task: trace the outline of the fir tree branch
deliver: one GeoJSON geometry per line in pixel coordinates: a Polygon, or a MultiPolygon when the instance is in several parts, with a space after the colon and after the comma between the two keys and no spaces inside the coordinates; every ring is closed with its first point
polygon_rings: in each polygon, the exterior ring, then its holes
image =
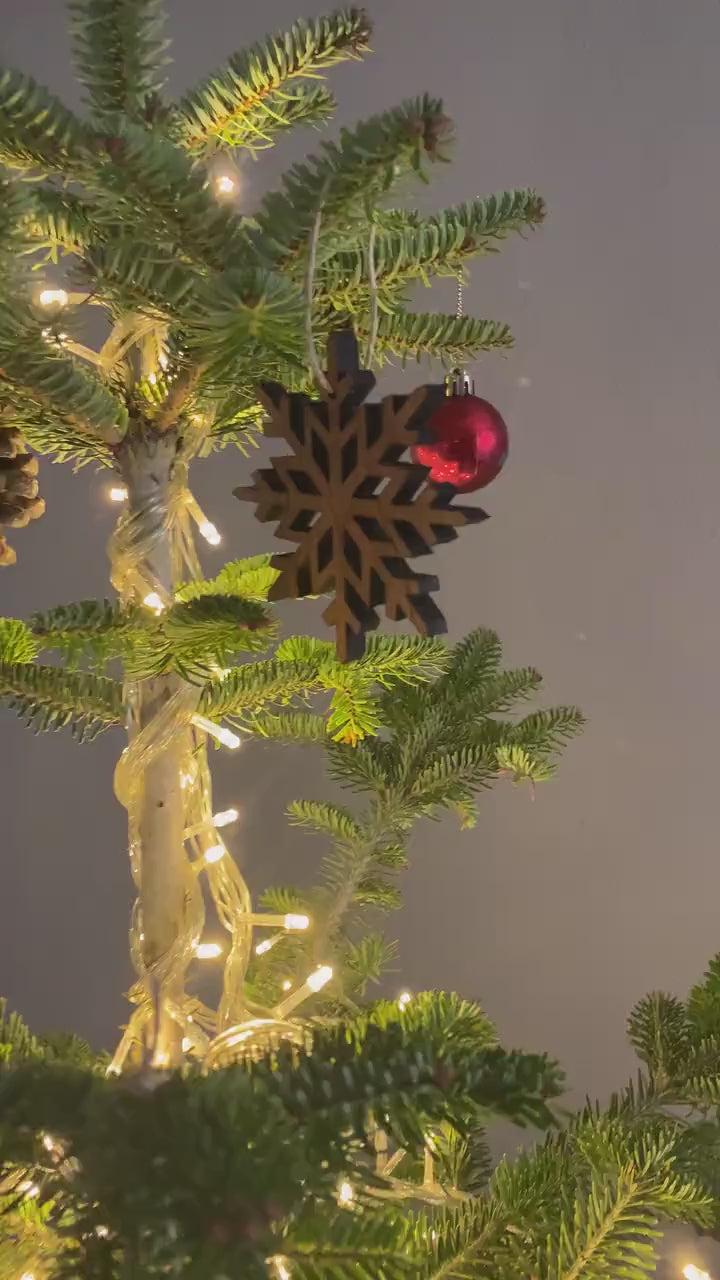
{"type": "Polygon", "coordinates": [[[420,1254],[413,1249],[414,1242],[411,1222],[397,1212],[395,1207],[373,1206],[373,1213],[349,1214],[345,1208],[329,1207],[302,1214],[287,1228],[278,1247],[292,1272],[300,1280],[327,1280],[328,1275],[337,1280],[406,1280],[417,1275],[420,1254]]]}
{"type": "Polygon", "coordinates": [[[27,442],[37,453],[53,455],[53,460],[58,462],[72,461],[77,469],[91,462],[99,466],[108,467],[112,462],[112,455],[108,444],[95,433],[84,429],[83,423],[61,415],[48,405],[32,401],[22,393],[22,388],[12,388],[8,401],[13,407],[14,419],[27,442]]]}
{"type": "Polygon", "coordinates": [[[16,300],[12,312],[0,304],[0,383],[8,383],[11,397],[21,393],[36,410],[49,410],[57,427],[63,421],[75,435],[79,434],[101,445],[116,443],[122,438],[127,421],[127,410],[98,376],[61,349],[55,349],[43,336],[40,326],[16,300]]]}
{"type": "MultiPolygon", "coordinates": [[[[380,216],[380,226],[374,246],[374,258],[377,278],[380,285],[419,279],[427,281],[434,275],[457,275],[466,261],[477,255],[495,251],[508,236],[536,226],[544,220],[545,212],[544,203],[533,189],[518,189],[499,192],[491,196],[454,206],[428,218],[401,210],[392,211],[380,216]]],[[[340,297],[349,289],[366,287],[368,278],[367,241],[366,235],[350,248],[344,247],[325,258],[318,272],[318,290],[331,298],[340,297]]]]}
{"type": "Polygon", "coordinates": [[[59,248],[68,253],[81,254],[88,248],[100,231],[100,227],[96,219],[96,210],[90,201],[65,190],[61,190],[48,186],[33,186],[30,190],[27,220],[29,233],[40,245],[53,252],[59,248]]]}
{"type": "Polygon", "coordinates": [[[182,584],[176,591],[176,598],[180,600],[189,600],[212,594],[231,595],[246,599],[259,599],[266,600],[270,588],[277,579],[278,571],[271,566],[271,555],[261,555],[228,562],[216,577],[182,584]]]}
{"type": "Polygon", "coordinates": [[[89,740],[111,725],[122,723],[124,716],[121,683],[86,672],[76,672],[31,663],[19,665],[0,663],[0,697],[37,733],[69,726],[75,738],[81,741],[89,740]]]}
{"type": "Polygon", "coordinates": [[[57,174],[69,178],[81,176],[92,153],[95,140],[90,129],[75,116],[53,95],[30,77],[18,71],[0,68],[0,162],[9,168],[24,171],[36,169],[45,174],[57,174]]]}
{"type": "Polygon", "coordinates": [[[115,304],[121,311],[137,311],[167,322],[176,322],[184,316],[193,293],[203,281],[202,274],[170,249],[121,233],[102,241],[89,238],[83,246],[83,267],[91,287],[115,304]]]}
{"type": "Polygon", "coordinates": [[[203,154],[218,145],[256,149],[270,143],[276,133],[297,123],[317,122],[325,118],[332,107],[332,98],[323,90],[309,92],[303,89],[294,95],[279,91],[290,81],[297,78],[312,77],[342,60],[359,56],[367,51],[370,29],[367,15],[360,9],[351,8],[336,11],[326,16],[295,24],[283,35],[270,38],[248,50],[234,53],[225,66],[184,97],[173,122],[180,142],[194,154],[203,154]]]}
{"type": "Polygon", "coordinates": [[[297,696],[303,696],[318,687],[317,669],[308,663],[279,662],[274,658],[234,668],[226,675],[208,684],[205,689],[201,701],[202,713],[212,717],[234,717],[266,709],[269,703],[284,703],[297,696]]]}
{"type": "MultiPolygon", "coordinates": [[[[386,357],[398,356],[404,361],[408,359],[440,359],[447,365],[458,365],[474,358],[482,351],[507,350],[513,346],[513,338],[508,326],[499,322],[478,319],[467,315],[459,317],[437,313],[396,312],[379,316],[375,350],[381,364],[386,357]]],[[[359,337],[367,334],[367,324],[362,320],[355,326],[359,337]]]]}
{"type": "Polygon", "coordinates": [[[282,189],[265,197],[258,218],[261,250],[278,262],[291,263],[308,241],[318,209],[322,207],[324,233],[348,229],[359,222],[365,225],[367,204],[380,196],[397,178],[412,172],[423,174],[425,162],[446,159],[451,134],[450,125],[439,101],[426,97],[409,102],[381,116],[374,117],[359,125],[352,131],[344,130],[339,143],[327,143],[316,157],[293,167],[285,178],[282,189]]]}
{"type": "Polygon", "coordinates": [[[147,120],[163,87],[166,44],[162,31],[164,15],[161,0],[73,0],[71,7],[75,59],[81,82],[85,86],[93,117],[101,123],[122,116],[141,122],[147,120]]]}
{"type": "Polygon", "coordinates": [[[116,134],[105,142],[105,153],[86,174],[86,183],[93,191],[102,217],[114,216],[136,234],[147,237],[150,229],[159,243],[174,246],[186,260],[204,269],[224,271],[228,266],[248,261],[247,237],[241,220],[229,207],[219,204],[202,171],[195,166],[187,155],[161,134],[126,121],[117,127],[116,134]]]}

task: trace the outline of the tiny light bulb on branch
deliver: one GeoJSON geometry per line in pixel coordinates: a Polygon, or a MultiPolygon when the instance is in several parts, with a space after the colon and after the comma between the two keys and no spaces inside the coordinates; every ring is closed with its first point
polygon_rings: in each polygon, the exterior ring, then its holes
{"type": "Polygon", "coordinates": [[[310,925],[310,917],[304,914],[288,913],[283,915],[270,913],[251,913],[244,918],[260,927],[280,927],[289,931],[307,929],[310,925]]]}
{"type": "Polygon", "coordinates": [[[317,993],[332,979],[333,971],[331,967],[326,965],[320,967],[308,976],[304,984],[289,995],[277,1007],[275,1012],[277,1017],[284,1018],[312,994],[317,993]]]}
{"type": "Polygon", "coordinates": [[[710,1275],[693,1264],[689,1264],[684,1268],[682,1273],[686,1280],[711,1280],[710,1275]]]}
{"type": "Polygon", "coordinates": [[[241,738],[224,726],[215,724],[214,722],[200,715],[193,715],[192,722],[196,727],[214,738],[221,744],[232,750],[239,748],[242,743],[241,738]]]}
{"type": "Polygon", "coordinates": [[[354,1198],[354,1193],[353,1188],[349,1181],[343,1180],[340,1185],[338,1192],[338,1199],[340,1203],[346,1205],[351,1203],[354,1198]]]}
{"type": "Polygon", "coordinates": [[[210,545],[217,546],[222,541],[220,533],[216,527],[205,515],[191,492],[187,491],[184,499],[190,515],[197,525],[200,534],[210,545]]]}
{"type": "Polygon", "coordinates": [[[214,524],[207,520],[202,520],[198,527],[200,533],[209,544],[215,546],[220,545],[222,539],[218,530],[214,524]]]}
{"type": "Polygon", "coordinates": [[[212,864],[221,860],[225,854],[226,850],[223,844],[218,843],[205,850],[204,855],[205,861],[212,864]]]}
{"type": "Polygon", "coordinates": [[[308,977],[306,984],[312,992],[318,992],[332,979],[333,971],[330,966],[321,966],[308,977]]]}
{"type": "Polygon", "coordinates": [[[198,959],[214,959],[219,957],[222,953],[222,948],[218,943],[210,942],[196,944],[195,953],[198,959]]]}
{"type": "Polygon", "coordinates": [[[114,486],[109,489],[109,497],[112,502],[124,502],[128,497],[126,488],[119,486],[114,486]]]}
{"type": "Polygon", "coordinates": [[[265,954],[276,944],[279,939],[280,935],[276,935],[270,939],[266,939],[256,945],[255,950],[256,955],[260,955],[265,954]]]}
{"type": "Polygon", "coordinates": [[[232,177],[228,174],[222,174],[217,176],[215,183],[216,190],[219,194],[226,195],[233,193],[236,185],[232,177]]]}
{"type": "Polygon", "coordinates": [[[213,824],[216,830],[232,824],[238,821],[240,815],[238,810],[234,808],[230,808],[227,810],[219,812],[213,816],[213,824]]]}
{"type": "Polygon", "coordinates": [[[285,915],[284,920],[284,926],[287,930],[291,931],[295,930],[300,931],[307,929],[310,923],[309,916],[302,914],[298,914],[290,913],[285,915]]]}
{"type": "Polygon", "coordinates": [[[165,606],[164,602],[158,592],[149,592],[144,598],[143,603],[157,614],[159,614],[164,610],[165,606]]]}
{"type": "Polygon", "coordinates": [[[39,304],[46,307],[53,306],[65,307],[68,303],[69,299],[67,290],[60,288],[58,289],[45,289],[40,292],[39,297],[39,304]]]}
{"type": "Polygon", "coordinates": [[[401,1010],[405,1009],[411,1000],[411,993],[407,991],[403,991],[399,996],[397,1000],[397,1004],[401,1010]]]}

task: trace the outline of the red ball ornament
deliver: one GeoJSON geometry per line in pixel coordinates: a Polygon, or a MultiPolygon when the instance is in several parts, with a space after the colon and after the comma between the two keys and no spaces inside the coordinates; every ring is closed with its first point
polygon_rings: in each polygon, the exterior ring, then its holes
{"type": "Polygon", "coordinates": [[[427,424],[427,442],[416,444],[411,451],[413,461],[430,469],[429,479],[437,485],[451,485],[458,493],[468,493],[486,487],[498,475],[508,456],[509,441],[507,425],[491,403],[471,393],[449,395],[427,424]]]}

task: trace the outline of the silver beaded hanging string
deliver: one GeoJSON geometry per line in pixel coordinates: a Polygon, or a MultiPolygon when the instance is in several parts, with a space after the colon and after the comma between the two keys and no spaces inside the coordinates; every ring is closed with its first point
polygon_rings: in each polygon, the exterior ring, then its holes
{"type": "MultiPolygon", "coordinates": [[[[467,395],[474,394],[474,384],[464,368],[460,367],[454,370],[448,381],[448,394],[455,395],[467,395]]],[[[464,279],[461,267],[457,275],[456,310],[456,320],[462,320],[464,313],[464,279]]]]}

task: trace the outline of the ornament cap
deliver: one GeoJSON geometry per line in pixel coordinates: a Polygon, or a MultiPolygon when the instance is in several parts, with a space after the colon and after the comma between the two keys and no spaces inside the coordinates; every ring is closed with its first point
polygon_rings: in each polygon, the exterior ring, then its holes
{"type": "Polygon", "coordinates": [[[448,396],[466,396],[475,394],[475,386],[474,381],[464,368],[456,368],[451,373],[446,380],[446,388],[448,396]]]}

